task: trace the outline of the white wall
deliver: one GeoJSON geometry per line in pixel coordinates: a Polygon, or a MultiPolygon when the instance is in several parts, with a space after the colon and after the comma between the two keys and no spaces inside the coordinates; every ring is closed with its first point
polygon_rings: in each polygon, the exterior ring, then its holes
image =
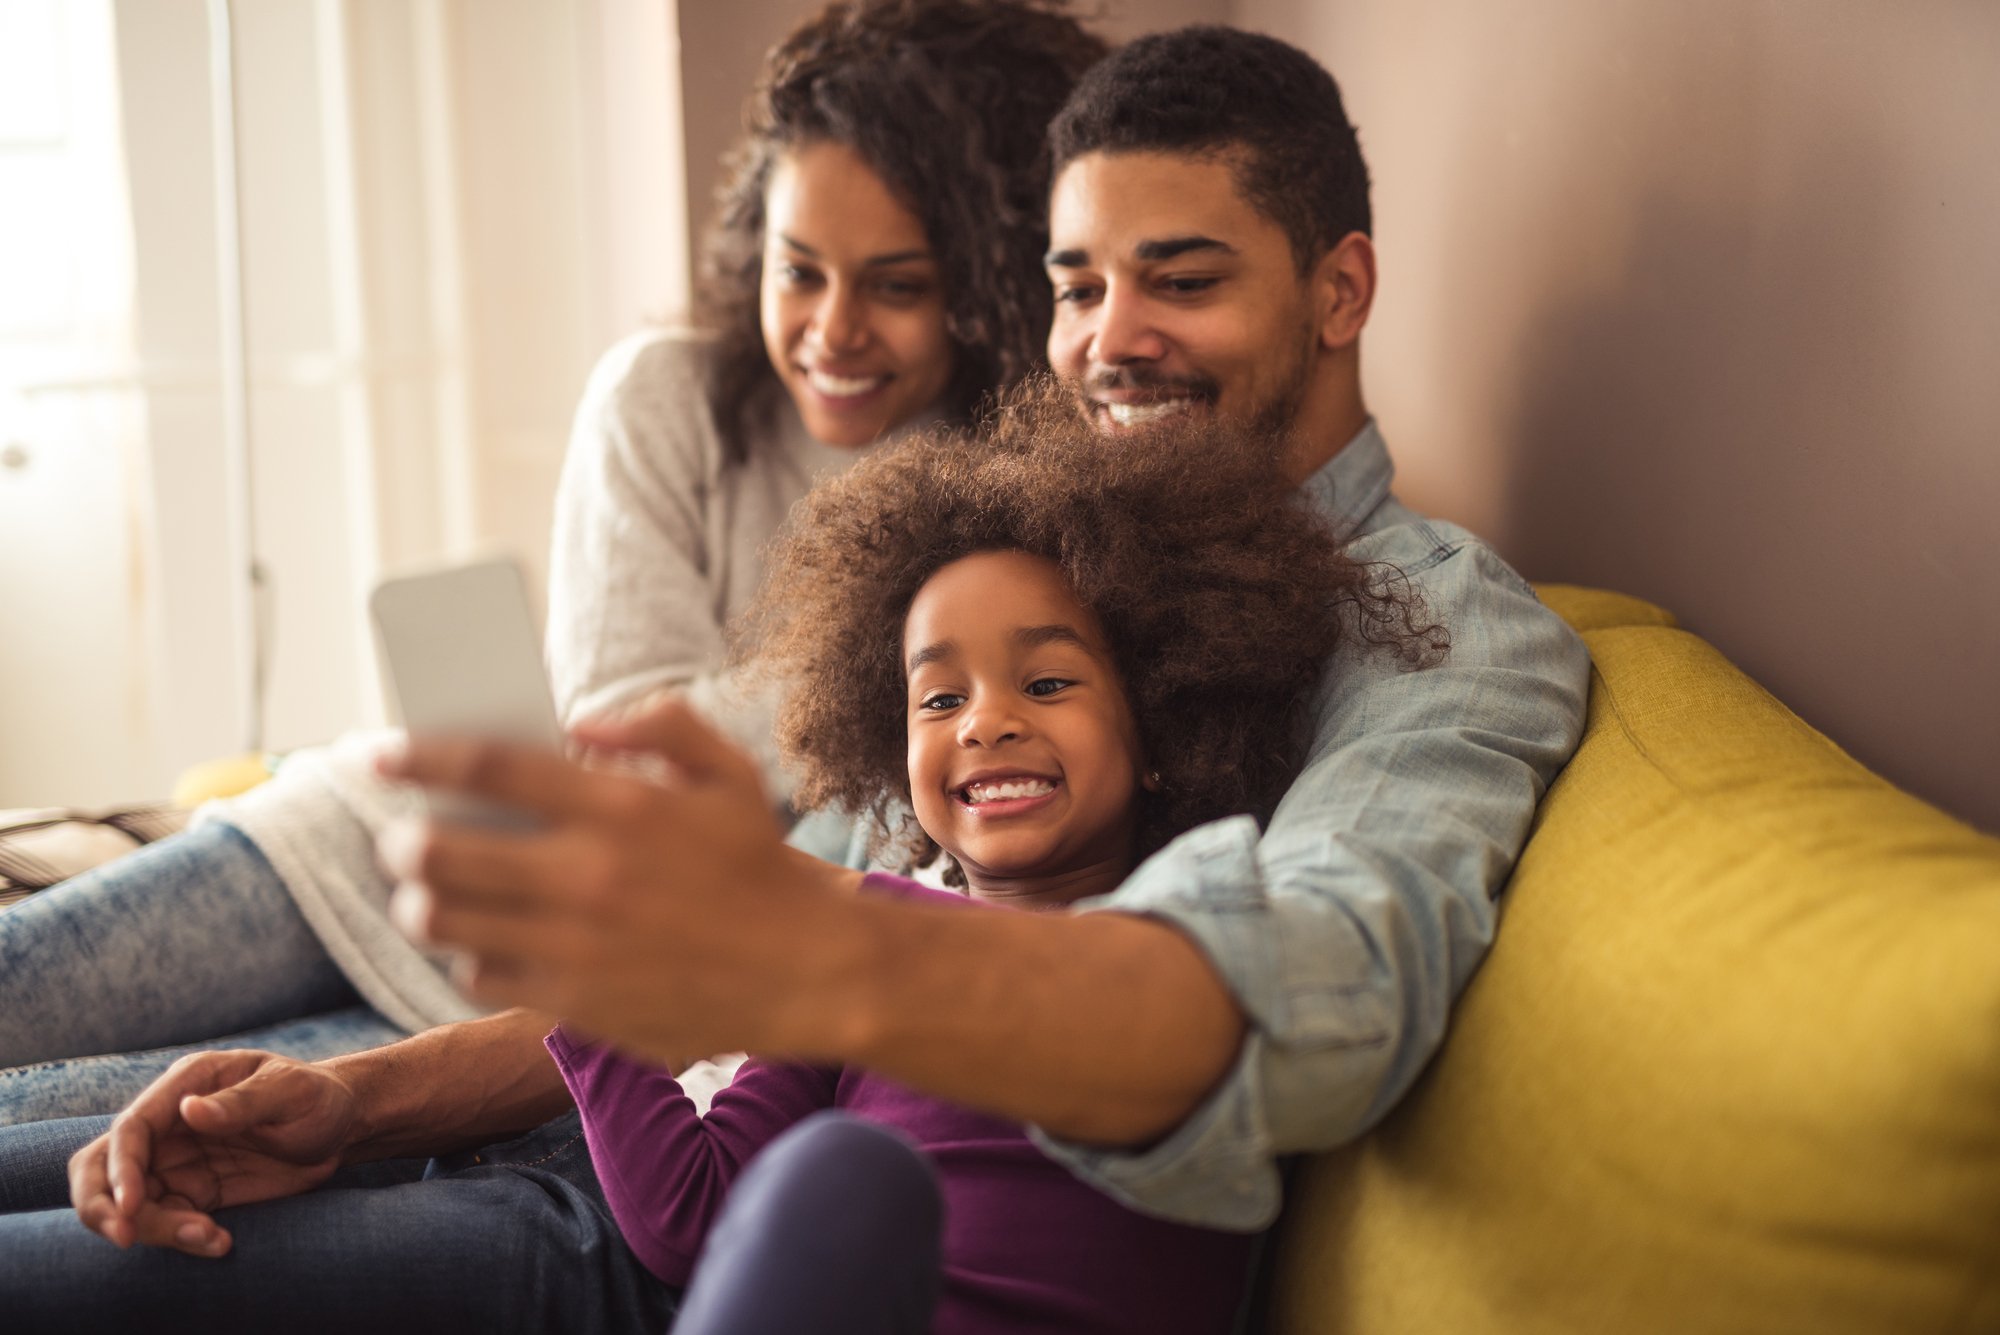
{"type": "MultiPolygon", "coordinates": [[[[287,750],[381,718],[362,598],[381,569],[506,545],[542,569],[550,503],[576,395],[594,355],[644,317],[685,305],[686,287],[673,6],[641,0],[259,0],[237,4],[241,172],[258,552],[268,573],[266,748],[287,750]]],[[[130,468],[102,460],[69,502],[68,548],[48,541],[0,551],[0,588],[76,547],[115,555],[114,592],[62,571],[49,596],[112,611],[92,635],[62,636],[0,697],[0,806],[97,803],[161,796],[184,766],[244,747],[247,676],[230,613],[243,562],[231,539],[223,435],[205,16],[202,0],[114,0],[136,251],[136,364],[116,369],[146,412],[145,450],[130,468]],[[112,629],[133,647],[116,668],[112,629]]],[[[0,506],[48,496],[0,478],[0,506]]]]}

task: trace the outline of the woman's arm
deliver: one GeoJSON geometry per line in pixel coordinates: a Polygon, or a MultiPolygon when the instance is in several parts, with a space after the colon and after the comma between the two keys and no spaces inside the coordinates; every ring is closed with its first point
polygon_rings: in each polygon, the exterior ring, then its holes
{"type": "Polygon", "coordinates": [[[664,687],[684,685],[720,664],[724,650],[718,601],[710,576],[703,498],[713,483],[717,447],[704,405],[700,369],[703,347],[697,340],[654,332],[628,339],[605,353],[590,377],[577,408],[556,498],[552,539],[546,648],[552,684],[562,716],[572,718],[617,708],[664,687]]]}

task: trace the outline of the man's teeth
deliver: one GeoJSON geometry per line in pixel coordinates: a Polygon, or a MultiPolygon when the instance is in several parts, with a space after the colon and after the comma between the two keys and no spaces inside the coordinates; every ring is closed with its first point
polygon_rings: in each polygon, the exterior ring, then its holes
{"type": "Polygon", "coordinates": [[[994,801],[1038,797],[1054,791],[1055,784],[1045,779],[1029,779],[977,783],[966,786],[965,793],[968,801],[972,804],[994,801]]]}
{"type": "Polygon", "coordinates": [[[839,376],[816,369],[807,371],[807,381],[815,391],[823,395],[836,398],[855,397],[870,392],[886,382],[888,377],[884,375],[857,377],[839,376]]]}
{"type": "Polygon", "coordinates": [[[1105,407],[1108,415],[1114,423],[1120,426],[1133,426],[1147,424],[1186,408],[1191,400],[1184,398],[1171,398],[1140,403],[1106,403],[1105,407]]]}

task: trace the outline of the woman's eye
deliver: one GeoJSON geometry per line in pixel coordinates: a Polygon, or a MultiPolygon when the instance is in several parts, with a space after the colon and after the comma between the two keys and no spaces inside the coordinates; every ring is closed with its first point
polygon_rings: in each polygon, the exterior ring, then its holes
{"type": "Polygon", "coordinates": [[[1059,304],[1067,303],[1076,304],[1090,300],[1095,294],[1096,289],[1082,285],[1063,285],[1056,288],[1053,294],[1054,301],[1059,304]]]}
{"type": "Polygon", "coordinates": [[[923,698],[919,706],[921,710],[941,712],[954,708],[963,703],[964,696],[940,692],[923,698]]]}
{"type": "Polygon", "coordinates": [[[879,285],[878,289],[884,297],[892,301],[909,302],[920,300],[929,294],[930,288],[928,284],[919,279],[906,279],[902,280],[885,280],[879,285]]]}
{"type": "Polygon", "coordinates": [[[815,271],[793,263],[782,262],[776,266],[777,276],[785,283],[792,286],[802,286],[815,280],[817,276],[815,271]]]}
{"type": "Polygon", "coordinates": [[[1052,695],[1073,684],[1070,680],[1052,677],[1045,677],[1033,681],[1025,688],[1030,696],[1043,697],[1052,695]]]}

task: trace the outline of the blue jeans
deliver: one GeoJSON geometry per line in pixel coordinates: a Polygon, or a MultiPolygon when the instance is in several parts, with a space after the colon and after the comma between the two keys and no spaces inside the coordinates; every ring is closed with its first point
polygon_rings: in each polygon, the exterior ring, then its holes
{"type": "Polygon", "coordinates": [[[0,1181],[10,1188],[0,1212],[0,1307],[10,1332],[136,1330],[224,1335],[230,1331],[492,1331],[663,1332],[690,1335],[864,1331],[916,1335],[927,1329],[938,1287],[942,1202],[926,1161],[893,1132],[834,1113],[808,1118],[767,1147],[741,1176],[713,1230],[685,1298],[647,1273],[622,1242],[593,1172],[577,1116],[573,1112],[511,1142],[440,1159],[356,1166],[303,1196],[219,1212],[236,1245],[221,1261],[140,1247],[121,1252],[82,1228],[67,1205],[61,1163],[109,1123],[99,1117],[0,1130],[0,1181]]]}
{"type": "MultiPolygon", "coordinates": [[[[10,1331],[299,1332],[586,1331],[656,1334],[668,1328],[677,1295],[648,1274],[625,1247],[596,1182],[578,1121],[573,1113],[510,1142],[440,1159],[375,1167],[376,1181],[363,1184],[351,1172],[311,1193],[219,1212],[235,1241],[230,1255],[217,1261],[144,1246],[120,1251],[84,1229],[69,1208],[0,1215],[0,1310],[10,1331]]],[[[47,1193],[47,1169],[15,1174],[16,1187],[47,1193]]],[[[108,1123],[101,1118],[58,1124],[95,1135],[108,1123]]]]}
{"type": "Polygon", "coordinates": [[[266,859],[242,833],[220,821],[160,841],[0,912],[0,1125],[116,1111],[183,1053],[205,1048],[256,1047],[310,1060],[389,1043],[406,1034],[365,1006],[324,950],[266,859]]]}

